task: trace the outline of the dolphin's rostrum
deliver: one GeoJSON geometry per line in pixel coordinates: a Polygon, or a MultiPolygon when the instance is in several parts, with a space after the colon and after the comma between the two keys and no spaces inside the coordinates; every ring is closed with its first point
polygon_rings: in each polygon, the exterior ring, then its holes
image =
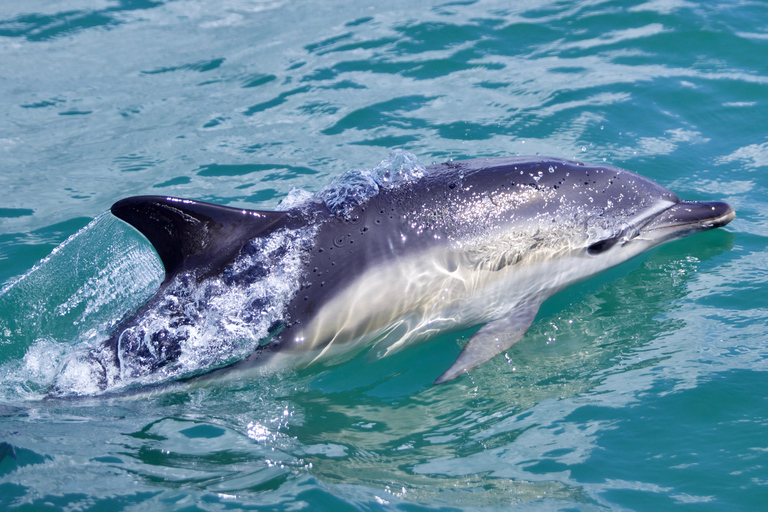
{"type": "Polygon", "coordinates": [[[133,197],[116,202],[111,212],[140,231],[153,244],[165,267],[165,279],[154,297],[118,325],[96,358],[103,369],[103,386],[175,366],[207,331],[212,319],[201,314],[222,289],[250,286],[270,276],[279,282],[281,264],[297,269],[298,281],[284,290],[284,302],[269,302],[267,297],[249,298],[236,323],[261,322],[264,327],[241,366],[255,364],[278,352],[312,360],[357,343],[372,343],[383,354],[440,332],[481,325],[452,365],[434,383],[444,383],[497,356],[522,338],[532,323],[543,300],[567,286],[627,260],[663,242],[729,223],[735,212],[724,202],[682,202],[674,193],[641,176],[619,168],[543,157],[512,157],[449,162],[432,166],[396,183],[379,177],[370,183],[353,184],[341,201],[322,201],[320,195],[284,212],[249,211],[160,196],[133,197]],[[369,185],[374,192],[357,194],[369,185]]]}

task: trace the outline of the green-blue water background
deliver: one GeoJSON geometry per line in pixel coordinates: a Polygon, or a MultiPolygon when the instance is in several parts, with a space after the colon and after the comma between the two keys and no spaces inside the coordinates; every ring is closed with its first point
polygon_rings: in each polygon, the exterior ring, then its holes
{"type": "Polygon", "coordinates": [[[272,1],[34,0],[0,5],[0,282],[8,284],[124,196],[161,193],[250,208],[271,209],[295,186],[314,191],[347,169],[373,166],[395,148],[407,149],[427,164],[452,159],[539,153],[627,167],[665,185],[684,198],[727,200],[739,215],[728,227],[670,244],[568,290],[546,303],[525,340],[465,378],[434,388],[430,382],[452,362],[470,331],[442,337],[376,362],[361,355],[347,363],[126,399],[92,399],[73,402],[29,400],[18,372],[55,372],[58,350],[87,329],[116,320],[128,300],[149,294],[160,268],[148,244],[108,216],[100,218],[5,295],[0,312],[0,361],[4,374],[0,412],[0,504],[2,510],[508,510],[757,510],[768,504],[768,314],[765,283],[768,276],[768,4],[760,1],[697,2],[682,0],[618,1],[272,1]]]}

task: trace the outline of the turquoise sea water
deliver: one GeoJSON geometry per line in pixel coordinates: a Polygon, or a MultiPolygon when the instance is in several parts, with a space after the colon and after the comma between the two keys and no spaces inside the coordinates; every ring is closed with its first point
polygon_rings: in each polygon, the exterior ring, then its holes
{"type": "Polygon", "coordinates": [[[768,503],[768,251],[768,4],[759,1],[695,2],[683,0],[618,1],[414,2],[235,0],[223,1],[37,0],[0,5],[0,296],[0,510],[760,510],[768,503]],[[70,351],[98,336],[149,296],[161,277],[161,265],[146,240],[105,212],[119,198],[140,194],[166,194],[255,209],[274,209],[294,186],[316,192],[335,176],[354,168],[371,168],[397,148],[408,150],[426,164],[454,159],[536,153],[620,166],[652,178],[686,199],[728,201],[738,214],[728,227],[671,243],[565,291],[545,303],[527,337],[503,355],[452,383],[431,386],[474,330],[448,335],[375,361],[363,352],[344,362],[111,398],[41,399],[70,351]]]}

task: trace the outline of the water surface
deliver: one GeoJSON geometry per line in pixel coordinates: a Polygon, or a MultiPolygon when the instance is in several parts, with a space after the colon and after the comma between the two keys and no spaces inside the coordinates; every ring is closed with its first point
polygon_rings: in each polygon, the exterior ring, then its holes
{"type": "Polygon", "coordinates": [[[222,510],[510,510],[757,510],[768,500],[768,402],[768,305],[766,301],[768,218],[768,7],[762,2],[695,3],[683,0],[552,2],[358,2],[37,0],[0,6],[0,102],[0,284],[0,505],[8,510],[222,510]],[[377,361],[361,353],[344,362],[112,397],[44,401],[45,387],[72,351],[100,334],[148,297],[161,278],[161,265],[147,241],[105,212],[117,199],[138,194],[173,195],[252,209],[273,209],[295,186],[316,193],[333,178],[354,168],[371,168],[397,148],[413,153],[426,165],[451,159],[541,154],[625,167],[657,181],[686,199],[728,201],[738,213],[729,227],[674,242],[564,292],[545,303],[525,340],[458,381],[435,387],[430,384],[453,361],[473,330],[447,335],[377,361]]]}

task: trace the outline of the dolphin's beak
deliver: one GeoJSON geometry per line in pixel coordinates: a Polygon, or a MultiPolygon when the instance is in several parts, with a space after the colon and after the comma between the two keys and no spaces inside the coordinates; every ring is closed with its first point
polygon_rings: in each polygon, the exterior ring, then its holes
{"type": "Polygon", "coordinates": [[[681,201],[664,211],[663,211],[640,229],[641,234],[653,239],[659,243],[672,239],[681,238],[702,231],[724,226],[734,219],[735,213],[731,206],[723,202],[703,202],[681,201]]]}

